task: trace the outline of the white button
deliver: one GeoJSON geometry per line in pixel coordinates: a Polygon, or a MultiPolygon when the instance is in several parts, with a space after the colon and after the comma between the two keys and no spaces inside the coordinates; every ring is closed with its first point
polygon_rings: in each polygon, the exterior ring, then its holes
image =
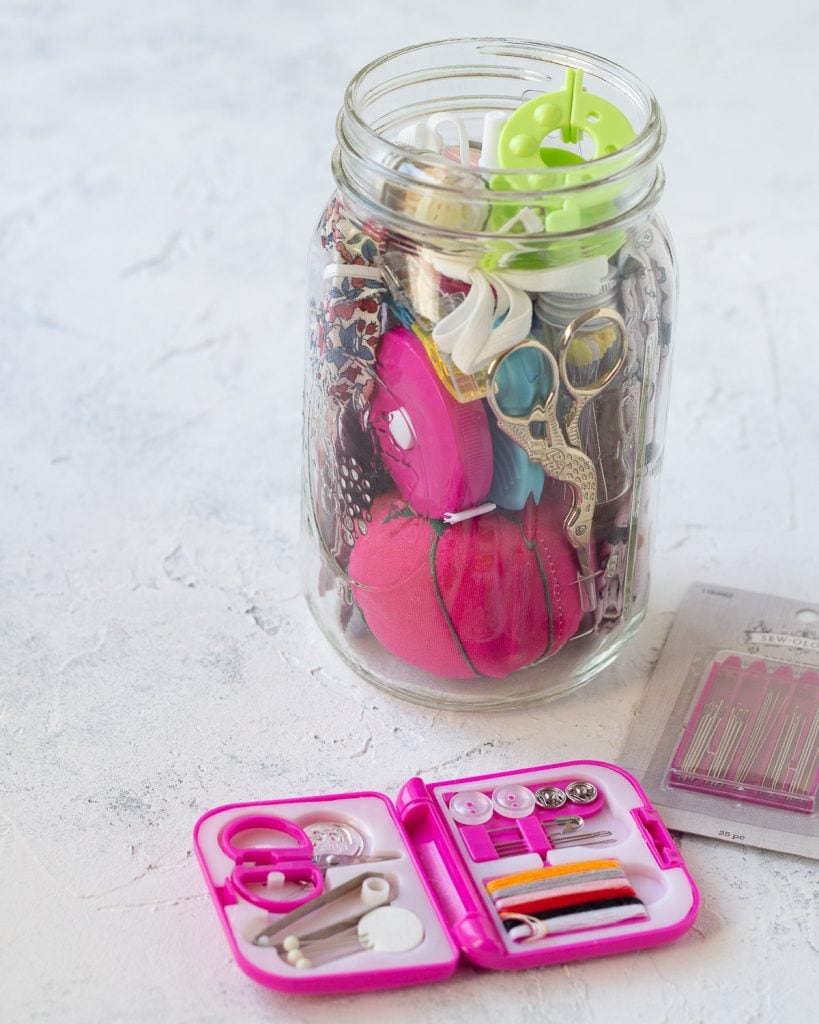
{"type": "Polygon", "coordinates": [[[511,818],[522,818],[532,813],[535,807],[535,799],[532,791],[522,785],[505,785],[497,788],[492,795],[492,803],[499,814],[511,818]]]}
{"type": "Polygon", "coordinates": [[[449,803],[449,812],[454,820],[462,824],[478,825],[487,822],[493,815],[493,808],[491,800],[484,794],[478,791],[463,791],[454,795],[449,803]]]}

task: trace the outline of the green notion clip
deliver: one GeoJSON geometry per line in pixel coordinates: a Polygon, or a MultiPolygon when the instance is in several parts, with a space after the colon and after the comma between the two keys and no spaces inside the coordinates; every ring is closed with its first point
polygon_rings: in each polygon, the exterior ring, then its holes
{"type": "Polygon", "coordinates": [[[509,181],[513,188],[527,190],[554,187],[553,176],[543,174],[544,168],[564,165],[571,160],[564,150],[541,147],[542,138],[559,129],[564,143],[578,143],[582,135],[588,135],[595,144],[594,159],[613,154],[633,140],[636,135],[625,115],[612,103],[583,90],[583,71],[568,67],[562,90],[534,98],[521,105],[508,119],[501,132],[498,148],[499,167],[518,170],[531,169],[534,174],[526,176],[514,176],[509,181]]]}
{"type": "MultiPolygon", "coordinates": [[[[573,187],[612,174],[611,162],[599,169],[575,152],[541,145],[545,137],[558,130],[564,143],[578,143],[582,136],[589,136],[595,145],[593,160],[616,153],[635,139],[635,133],[628,119],[613,103],[583,90],[583,71],[568,67],[562,89],[536,97],[521,105],[508,119],[501,132],[498,144],[498,167],[513,170],[530,170],[530,174],[496,175],[490,184],[494,190],[517,191],[557,190],[573,187]]],[[[587,194],[549,201],[543,207],[545,230],[558,233],[585,227],[606,219],[614,212],[613,201],[623,187],[619,184],[589,190],[587,194]]],[[[500,210],[498,219],[502,219],[508,211],[500,210]]]]}

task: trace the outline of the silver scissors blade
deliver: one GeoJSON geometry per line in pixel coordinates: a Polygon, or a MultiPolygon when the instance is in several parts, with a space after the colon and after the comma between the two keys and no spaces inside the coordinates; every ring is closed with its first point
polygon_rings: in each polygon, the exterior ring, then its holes
{"type": "Polygon", "coordinates": [[[312,859],[314,864],[322,869],[335,866],[343,866],[375,863],[399,858],[400,854],[370,855],[350,855],[331,853],[314,854],[312,859]]]}

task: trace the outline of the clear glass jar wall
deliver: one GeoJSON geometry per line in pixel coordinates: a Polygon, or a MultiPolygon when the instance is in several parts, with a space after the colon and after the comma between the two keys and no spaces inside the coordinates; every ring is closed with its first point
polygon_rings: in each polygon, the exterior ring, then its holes
{"type": "Polygon", "coordinates": [[[507,707],[559,695],[586,681],[613,659],[644,617],[667,397],[676,282],[671,242],[655,208],[664,184],[659,158],[664,136],[663,118],[651,93],[623,68],[586,53],[536,43],[480,39],[444,41],[399,51],[370,64],[351,81],[338,122],[338,143],[333,160],[337,190],[322,214],[311,250],[305,397],[303,500],[303,561],[306,598],[323,632],[345,659],[370,681],[407,699],[440,706],[507,707]]]}

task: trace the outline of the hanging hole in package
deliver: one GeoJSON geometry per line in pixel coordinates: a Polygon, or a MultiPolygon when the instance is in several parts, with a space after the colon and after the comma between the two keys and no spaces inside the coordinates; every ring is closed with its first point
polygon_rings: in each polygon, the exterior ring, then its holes
{"type": "Polygon", "coordinates": [[[305,593],[319,626],[337,649],[365,678],[407,699],[444,706],[513,706],[568,691],[604,668],[636,630],[646,609],[653,516],[666,412],[676,275],[669,236],[655,208],[665,184],[659,158],[666,131],[654,96],[627,71],[593,55],[544,44],[472,38],[414,46],[374,61],[352,80],[341,111],[333,167],[338,188],[320,219],[310,263],[303,495],[305,593]]]}
{"type": "Polygon", "coordinates": [[[819,788],[819,637],[817,608],[801,602],[696,583],[687,593],[627,744],[631,767],[640,774],[650,795],[672,827],[736,842],[819,858],[819,818],[816,799],[819,788]]]}
{"type": "Polygon", "coordinates": [[[634,778],[621,768],[597,761],[573,761],[502,773],[429,783],[415,777],[405,784],[394,803],[377,791],[222,806],[205,813],[195,827],[194,846],[219,917],[238,964],[254,980],[277,990],[312,993],[347,992],[433,982],[451,975],[462,958],[489,969],[528,968],[641,949],[676,939],[692,925],[698,908],[698,892],[663,823],[634,778]]]}

